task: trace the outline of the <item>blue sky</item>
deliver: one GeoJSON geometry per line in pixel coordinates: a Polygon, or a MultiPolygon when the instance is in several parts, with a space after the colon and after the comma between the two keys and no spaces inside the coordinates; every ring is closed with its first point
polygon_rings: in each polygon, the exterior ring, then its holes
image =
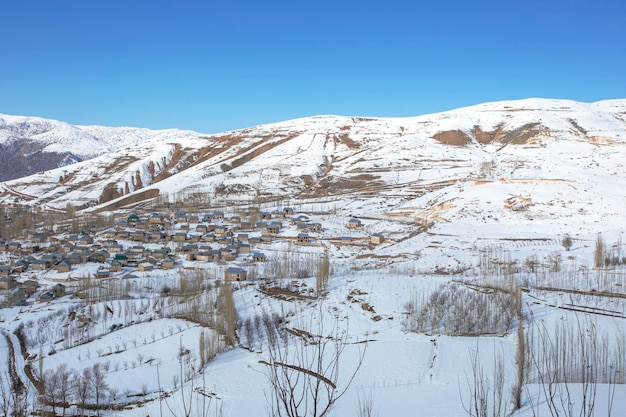
{"type": "Polygon", "coordinates": [[[415,116],[484,102],[535,97],[571,99],[585,102],[626,97],[626,4],[620,0],[582,0],[368,1],[317,1],[177,0],[165,1],[5,0],[0,6],[0,113],[48,117],[76,124],[125,125],[159,129],[174,127],[211,133],[311,115],[332,114],[363,116],[415,116]]]}

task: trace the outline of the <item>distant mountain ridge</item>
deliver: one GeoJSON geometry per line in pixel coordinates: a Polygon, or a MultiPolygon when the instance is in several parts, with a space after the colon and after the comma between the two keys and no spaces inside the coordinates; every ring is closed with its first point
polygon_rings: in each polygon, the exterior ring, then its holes
{"type": "MultiPolygon", "coordinates": [[[[0,116],[0,143],[4,148],[22,142],[19,152],[26,165],[38,153],[56,153],[55,169],[6,182],[0,190],[0,202],[27,202],[61,209],[69,201],[79,208],[112,209],[166,194],[201,192],[214,199],[233,200],[274,199],[286,196],[305,199],[327,199],[333,196],[376,196],[398,202],[422,196],[457,182],[494,179],[521,180],[567,176],[566,172],[553,173],[556,168],[570,164],[565,155],[576,154],[575,160],[596,159],[595,163],[622,153],[626,142],[626,100],[612,100],[593,103],[581,103],[568,100],[527,99],[483,104],[436,114],[404,118],[371,118],[332,116],[314,116],[213,135],[201,135],[195,132],[175,130],[155,131],[131,128],[80,127],[43,119],[0,116]],[[63,162],[93,159],[59,167],[63,162]],[[72,149],[71,153],[60,153],[62,149],[72,149]]],[[[573,175],[587,175],[587,166],[571,167],[573,175]]],[[[30,170],[43,171],[44,166],[31,164],[30,170]]]]}
{"type": "Polygon", "coordinates": [[[124,127],[78,126],[59,121],[36,117],[16,116],[0,114],[0,181],[5,181],[30,175],[35,173],[65,166],[112,152],[122,147],[142,142],[161,135],[172,136],[182,135],[197,136],[195,132],[177,130],[173,129],[156,131],[148,129],[124,127]]]}

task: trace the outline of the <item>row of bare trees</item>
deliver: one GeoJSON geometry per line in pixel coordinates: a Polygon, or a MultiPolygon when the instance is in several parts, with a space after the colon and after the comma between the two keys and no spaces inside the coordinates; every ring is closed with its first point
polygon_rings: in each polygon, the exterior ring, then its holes
{"type": "Polygon", "coordinates": [[[90,368],[85,368],[81,373],[71,369],[65,364],[60,365],[55,369],[45,371],[40,382],[41,389],[40,394],[40,400],[42,404],[50,408],[54,415],[59,415],[66,416],[70,407],[76,406],[81,415],[85,415],[85,410],[93,410],[99,417],[103,409],[110,408],[110,403],[117,401],[118,391],[113,387],[109,387],[106,379],[107,371],[102,364],[96,363],[90,368]]]}
{"type": "Polygon", "coordinates": [[[13,377],[9,373],[0,374],[0,415],[6,417],[24,417],[28,415],[29,408],[32,402],[31,396],[27,386],[22,383],[22,381],[13,377]]]}

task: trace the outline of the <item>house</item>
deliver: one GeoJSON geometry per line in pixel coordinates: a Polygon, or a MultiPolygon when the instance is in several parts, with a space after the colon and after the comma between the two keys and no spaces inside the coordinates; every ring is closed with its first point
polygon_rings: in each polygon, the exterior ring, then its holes
{"type": "Polygon", "coordinates": [[[187,222],[187,215],[185,211],[177,211],[174,216],[174,220],[176,223],[180,223],[187,222]]]}
{"type": "Polygon", "coordinates": [[[283,210],[282,210],[285,216],[292,216],[294,213],[294,209],[291,207],[284,207],[283,210]]]}
{"type": "Polygon", "coordinates": [[[154,267],[154,266],[152,263],[148,262],[142,262],[138,264],[138,270],[142,272],[152,271],[154,267]]]}
{"type": "Polygon", "coordinates": [[[282,226],[281,224],[276,222],[273,222],[266,225],[265,232],[269,234],[275,235],[279,233],[282,226]]]}
{"type": "Polygon", "coordinates": [[[161,262],[161,268],[164,269],[174,269],[175,265],[175,261],[174,259],[170,257],[165,257],[161,262]]]}
{"type": "Polygon", "coordinates": [[[347,228],[352,229],[357,229],[361,227],[362,225],[362,224],[360,220],[355,218],[351,218],[348,222],[347,224],[347,228]]]}
{"type": "Polygon", "coordinates": [[[119,243],[114,239],[106,239],[101,242],[102,246],[102,247],[109,248],[119,243]]]}
{"type": "Polygon", "coordinates": [[[111,273],[110,270],[104,269],[99,269],[101,270],[97,270],[95,274],[95,278],[100,279],[104,279],[109,278],[111,277],[111,273]]]}
{"type": "Polygon", "coordinates": [[[109,257],[109,253],[105,251],[98,251],[91,253],[89,256],[89,261],[92,262],[104,263],[107,259],[109,257]]]}
{"type": "Polygon", "coordinates": [[[126,239],[130,237],[130,232],[126,230],[121,230],[117,232],[117,237],[121,239],[126,239]]]}
{"type": "Polygon", "coordinates": [[[260,252],[256,252],[252,254],[252,258],[253,262],[265,262],[266,260],[266,255],[260,252]]]}
{"type": "Polygon", "coordinates": [[[306,233],[299,233],[297,236],[297,243],[303,244],[307,244],[310,243],[310,239],[308,234],[306,233]]]}
{"type": "Polygon", "coordinates": [[[54,265],[54,269],[59,273],[70,272],[70,271],[72,267],[71,263],[65,260],[63,261],[58,262],[54,265]]]}
{"type": "Polygon", "coordinates": [[[41,243],[45,241],[46,240],[44,235],[41,233],[33,233],[32,235],[28,236],[28,238],[31,242],[36,243],[41,243]]]}
{"type": "Polygon", "coordinates": [[[115,260],[114,260],[110,262],[109,267],[109,271],[112,272],[120,272],[122,269],[122,265],[119,261],[115,260]]]}
{"type": "Polygon", "coordinates": [[[215,211],[212,215],[212,221],[223,221],[224,219],[224,213],[221,211],[215,211]]]}
{"type": "Polygon", "coordinates": [[[261,217],[261,220],[268,220],[272,219],[272,214],[270,212],[264,211],[260,213],[261,217]]]}
{"type": "Polygon", "coordinates": [[[26,299],[28,296],[25,291],[21,288],[20,287],[16,287],[9,292],[9,299],[12,304],[16,304],[18,302],[23,299],[26,299]]]}
{"type": "Polygon", "coordinates": [[[18,242],[12,241],[14,242],[9,242],[7,247],[8,251],[12,252],[16,252],[20,250],[22,246],[20,242],[18,242]]]}
{"type": "Polygon", "coordinates": [[[237,255],[232,253],[228,253],[226,254],[222,254],[222,260],[226,262],[231,262],[236,260],[237,259],[237,255]]]}
{"type": "Polygon", "coordinates": [[[84,235],[79,238],[78,243],[80,245],[90,245],[94,243],[94,238],[88,235],[84,235]]]}
{"type": "Polygon", "coordinates": [[[237,252],[240,254],[249,254],[251,251],[251,246],[248,244],[241,244],[237,245],[237,252]]]}
{"type": "Polygon", "coordinates": [[[68,253],[74,251],[76,246],[75,244],[71,243],[67,242],[69,243],[64,243],[61,247],[61,252],[66,253],[68,253]]]}
{"type": "Polygon", "coordinates": [[[272,242],[275,236],[274,234],[264,233],[263,232],[260,238],[261,242],[270,243],[272,242]]]}
{"type": "Polygon", "coordinates": [[[220,251],[220,252],[222,256],[223,257],[230,254],[235,254],[235,256],[237,252],[237,248],[232,245],[228,245],[226,246],[221,248],[220,251]]]}
{"type": "Polygon", "coordinates": [[[157,249],[152,251],[152,256],[156,259],[161,259],[165,258],[168,254],[170,252],[165,252],[162,247],[161,249],[157,249]]]}
{"type": "Polygon", "coordinates": [[[175,242],[183,242],[187,240],[187,234],[184,232],[177,232],[173,235],[172,240],[175,242]]]}
{"type": "Polygon", "coordinates": [[[14,278],[6,276],[2,276],[1,278],[0,276],[0,289],[9,290],[17,287],[17,282],[14,278]]]}
{"type": "Polygon", "coordinates": [[[382,233],[374,233],[374,234],[370,236],[370,243],[377,245],[383,243],[384,239],[384,237],[382,233]]]}
{"type": "Polygon", "coordinates": [[[196,261],[204,262],[208,262],[212,260],[212,254],[208,251],[199,251],[194,253],[194,257],[196,261]]]}
{"type": "Polygon", "coordinates": [[[304,215],[297,215],[299,216],[292,217],[291,223],[292,222],[293,224],[297,224],[309,222],[310,218],[304,215]]]}
{"type": "Polygon", "coordinates": [[[131,232],[130,231],[129,239],[133,241],[144,242],[146,239],[146,232],[141,230],[135,230],[131,232]]]}
{"type": "Polygon", "coordinates": [[[20,287],[23,289],[26,294],[31,295],[35,293],[39,287],[39,283],[35,280],[30,279],[32,280],[27,280],[22,283],[21,283],[20,287]]]}
{"type": "Polygon", "coordinates": [[[73,252],[72,253],[68,253],[65,257],[65,261],[73,265],[77,265],[78,264],[87,262],[89,256],[85,253],[81,253],[73,252]]]}
{"type": "Polygon", "coordinates": [[[12,269],[10,265],[0,265],[0,276],[8,276],[12,271],[12,269]]]}
{"type": "Polygon", "coordinates": [[[247,279],[247,271],[241,268],[237,267],[230,267],[225,270],[225,275],[224,277],[226,281],[242,281],[247,279]]]}
{"type": "Polygon", "coordinates": [[[205,224],[198,224],[195,229],[196,232],[201,233],[203,234],[208,232],[208,226],[205,224]]]}
{"type": "Polygon", "coordinates": [[[242,221],[239,225],[238,230],[242,230],[251,231],[252,229],[252,223],[249,221],[242,221]]]}
{"type": "Polygon", "coordinates": [[[322,232],[322,225],[319,223],[311,223],[308,225],[309,231],[314,232],[322,232]]]}
{"type": "Polygon", "coordinates": [[[129,215],[127,218],[126,222],[130,225],[134,226],[140,219],[138,215],[133,213],[134,214],[129,215]]]}
{"type": "Polygon", "coordinates": [[[198,245],[194,244],[186,244],[181,246],[180,251],[185,254],[191,253],[197,251],[198,249],[198,245]]]}
{"type": "Polygon", "coordinates": [[[121,253],[124,251],[124,247],[120,244],[115,244],[109,247],[108,248],[109,253],[121,253]]]}
{"type": "Polygon", "coordinates": [[[71,242],[77,242],[79,238],[79,235],[75,234],[70,234],[67,236],[67,240],[71,242]]]}
{"type": "Polygon", "coordinates": [[[200,234],[190,234],[187,240],[191,243],[196,243],[200,242],[202,235],[200,234]]]}
{"type": "Polygon", "coordinates": [[[273,218],[285,219],[285,213],[281,210],[275,210],[271,213],[273,218]]]}
{"type": "Polygon", "coordinates": [[[128,257],[128,255],[124,254],[116,254],[114,257],[114,261],[116,261],[120,263],[123,266],[127,265],[129,260],[128,257]]]}
{"type": "Polygon", "coordinates": [[[228,227],[226,226],[220,225],[216,225],[214,229],[215,234],[219,236],[223,236],[227,234],[228,230],[228,227]]]}
{"type": "Polygon", "coordinates": [[[163,215],[158,213],[153,213],[148,216],[148,222],[152,224],[156,224],[158,225],[163,224],[165,223],[165,219],[163,215]]]}
{"type": "Polygon", "coordinates": [[[52,265],[52,261],[47,259],[35,259],[31,264],[33,270],[45,270],[51,267],[52,265]]]}
{"type": "Polygon", "coordinates": [[[146,250],[146,248],[142,245],[134,245],[136,246],[132,246],[129,251],[134,254],[143,254],[146,250]]]}
{"type": "Polygon", "coordinates": [[[21,273],[28,269],[28,268],[30,264],[26,259],[21,259],[17,261],[16,261],[12,268],[13,272],[16,273],[21,273]]]}
{"type": "Polygon", "coordinates": [[[213,242],[217,239],[216,238],[215,234],[211,233],[209,233],[204,235],[203,235],[201,239],[202,242],[213,242]]]}
{"type": "Polygon", "coordinates": [[[62,284],[55,284],[50,290],[54,295],[57,298],[65,295],[66,291],[66,287],[62,284]]]}

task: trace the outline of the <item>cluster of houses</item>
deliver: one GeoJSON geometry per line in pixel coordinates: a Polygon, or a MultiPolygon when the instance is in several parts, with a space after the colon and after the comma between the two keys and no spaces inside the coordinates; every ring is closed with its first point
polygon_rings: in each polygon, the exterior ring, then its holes
{"type": "MultiPolygon", "coordinates": [[[[231,262],[244,255],[252,262],[265,262],[267,257],[261,252],[253,249],[257,244],[271,242],[276,239],[287,221],[297,229],[297,235],[292,238],[299,244],[311,244],[314,240],[310,234],[322,232],[322,225],[311,221],[306,215],[295,215],[292,208],[286,207],[272,212],[261,211],[252,216],[248,211],[242,216],[237,215],[227,216],[220,211],[202,215],[188,214],[183,211],[172,211],[168,213],[132,214],[112,228],[96,234],[87,230],[81,233],[62,236],[46,236],[40,232],[27,231],[22,239],[8,242],[0,241],[0,248],[17,260],[8,265],[0,265],[0,289],[9,290],[9,302],[14,305],[24,304],[28,298],[39,290],[38,282],[34,279],[18,282],[20,275],[28,271],[33,278],[38,273],[53,270],[59,273],[70,273],[77,265],[91,262],[100,264],[94,277],[98,279],[106,279],[122,271],[133,271],[146,272],[155,269],[174,269],[183,257],[187,261],[208,262],[231,262]],[[242,217],[260,219],[254,222],[242,220],[242,217]]],[[[239,281],[247,279],[247,271],[241,267],[231,266],[225,270],[224,279],[228,281],[239,281]]],[[[38,300],[46,301],[65,294],[65,287],[60,284],[38,294],[38,300]]],[[[357,219],[350,219],[346,226],[350,229],[361,228],[361,222],[357,219]]],[[[371,243],[382,243],[382,235],[376,234],[371,237],[371,243]]]]}
{"type": "MultiPolygon", "coordinates": [[[[9,292],[6,300],[10,305],[17,306],[22,306],[27,305],[27,299],[38,291],[40,286],[38,281],[33,279],[29,279],[19,282],[14,276],[8,275],[2,275],[0,278],[0,290],[5,290],[9,292]]],[[[47,290],[40,292],[37,298],[38,301],[43,302],[50,301],[58,297],[65,296],[66,288],[63,284],[57,283],[47,290]]]]}

